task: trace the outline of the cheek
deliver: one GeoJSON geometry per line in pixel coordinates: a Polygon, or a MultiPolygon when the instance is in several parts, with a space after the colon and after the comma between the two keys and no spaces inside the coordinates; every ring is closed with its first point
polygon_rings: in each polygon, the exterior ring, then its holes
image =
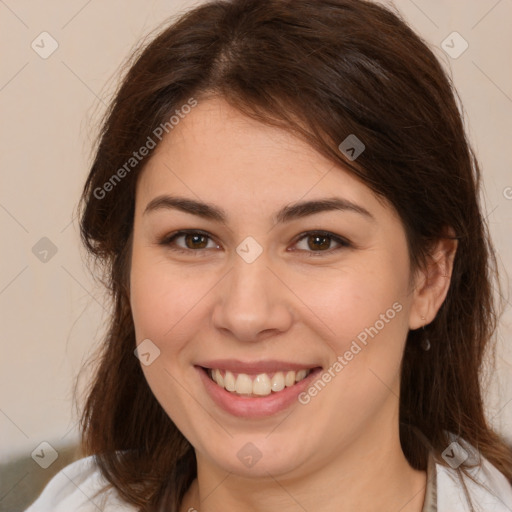
{"type": "Polygon", "coordinates": [[[323,339],[332,350],[327,368],[322,376],[309,387],[301,397],[302,402],[317,417],[319,422],[328,425],[326,435],[333,438],[339,437],[341,443],[357,437],[362,429],[377,423],[384,429],[389,428],[390,424],[384,424],[389,416],[381,416],[383,408],[389,411],[389,404],[399,393],[399,374],[407,328],[405,309],[400,299],[399,289],[388,287],[376,288],[371,281],[347,280],[341,291],[331,292],[321,311],[324,323],[330,326],[323,339]]]}
{"type": "Polygon", "coordinates": [[[130,299],[137,338],[137,342],[145,338],[158,340],[161,344],[172,335],[173,347],[177,347],[180,338],[179,333],[196,322],[201,310],[200,304],[207,288],[208,280],[202,272],[184,271],[180,268],[174,267],[162,257],[152,255],[150,251],[134,247],[130,280],[130,299]]]}
{"type": "MultiPolygon", "coordinates": [[[[323,338],[332,350],[331,354],[328,390],[321,401],[325,400],[335,405],[331,413],[316,411],[320,414],[333,414],[336,424],[344,425],[347,417],[351,417],[354,425],[362,424],[375,414],[390,395],[390,389],[398,394],[399,373],[404,344],[408,330],[407,314],[408,306],[408,273],[402,270],[409,264],[396,254],[388,256],[385,252],[367,255],[341,272],[333,271],[318,280],[308,298],[311,309],[318,313],[321,323],[317,321],[316,332],[322,326],[323,338]]],[[[304,400],[314,399],[318,391],[310,388],[311,397],[305,395],[304,400]]],[[[323,384],[318,383],[316,389],[323,389],[323,384]]]]}
{"type": "Polygon", "coordinates": [[[197,307],[201,297],[198,278],[174,270],[164,258],[156,256],[144,248],[134,245],[132,256],[132,266],[130,274],[130,300],[135,329],[137,344],[149,338],[159,349],[159,355],[148,365],[142,364],[142,371],[155,397],[180,430],[190,431],[191,427],[186,411],[188,394],[183,392],[180,369],[183,364],[182,360],[187,358],[187,343],[197,326],[197,316],[201,314],[200,308],[197,307]]]}
{"type": "Polygon", "coordinates": [[[332,274],[330,280],[323,281],[323,291],[318,290],[309,297],[316,305],[311,308],[318,311],[324,324],[330,327],[325,338],[335,353],[331,360],[332,385],[328,384],[330,401],[337,404],[335,415],[342,424],[347,417],[352,417],[356,424],[365,421],[380,408],[392,390],[398,394],[397,385],[404,344],[408,330],[407,314],[408,308],[408,273],[403,270],[408,268],[408,262],[396,254],[376,253],[369,258],[365,258],[342,274],[332,274]]]}
{"type": "Polygon", "coordinates": [[[407,268],[394,263],[392,259],[375,254],[370,257],[363,256],[357,263],[335,269],[323,268],[313,274],[296,276],[294,291],[314,314],[311,319],[316,325],[315,330],[322,333],[330,342],[331,347],[342,353],[346,351],[353,340],[361,334],[360,338],[363,342],[368,329],[375,333],[374,326],[379,331],[379,335],[390,334],[390,339],[395,339],[397,333],[403,334],[406,329],[405,314],[407,307],[407,275],[399,268],[407,268]]]}

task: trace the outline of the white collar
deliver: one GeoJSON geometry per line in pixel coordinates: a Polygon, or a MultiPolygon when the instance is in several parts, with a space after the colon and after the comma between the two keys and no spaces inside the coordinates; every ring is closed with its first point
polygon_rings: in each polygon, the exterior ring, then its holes
{"type": "Polygon", "coordinates": [[[469,468],[467,472],[472,475],[476,482],[458,470],[440,464],[435,461],[436,479],[435,492],[437,507],[437,512],[468,512],[472,510],[464,489],[463,480],[475,512],[512,512],[512,486],[501,472],[480,454],[480,465],[473,468],[469,468]]]}

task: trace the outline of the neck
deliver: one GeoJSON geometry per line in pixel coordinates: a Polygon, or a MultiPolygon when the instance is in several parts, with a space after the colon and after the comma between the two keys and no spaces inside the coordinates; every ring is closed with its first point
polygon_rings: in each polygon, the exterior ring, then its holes
{"type": "Polygon", "coordinates": [[[321,510],[327,512],[345,512],[357,510],[361,512],[397,512],[421,512],[425,495],[426,473],[412,469],[404,455],[399,441],[397,422],[387,429],[381,424],[351,442],[340,450],[333,450],[332,458],[324,461],[320,467],[297,468],[288,474],[273,475],[269,472],[267,477],[253,479],[227,472],[202,457],[198,457],[198,476],[186,494],[180,511],[196,510],[200,512],[230,512],[245,510],[256,512],[272,510],[287,512],[301,510],[321,510]]]}

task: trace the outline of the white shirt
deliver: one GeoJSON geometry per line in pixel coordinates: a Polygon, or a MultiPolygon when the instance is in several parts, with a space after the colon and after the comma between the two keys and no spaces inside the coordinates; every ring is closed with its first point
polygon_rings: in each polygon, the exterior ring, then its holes
{"type": "MultiPolygon", "coordinates": [[[[25,512],[137,512],[136,508],[120,499],[115,488],[95,497],[95,493],[106,483],[95,463],[93,455],[78,460],[61,470],[49,483],[38,498],[25,512]]],[[[478,485],[464,475],[466,485],[476,512],[512,512],[512,487],[502,473],[481,456],[482,465],[469,471],[482,485],[478,485]]],[[[469,512],[470,509],[456,470],[439,465],[431,456],[428,472],[428,484],[423,512],[469,512]]]]}

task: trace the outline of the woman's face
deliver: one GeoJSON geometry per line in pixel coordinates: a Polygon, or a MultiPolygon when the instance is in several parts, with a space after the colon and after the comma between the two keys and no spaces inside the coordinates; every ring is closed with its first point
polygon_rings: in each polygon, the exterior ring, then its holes
{"type": "Polygon", "coordinates": [[[370,457],[376,445],[396,437],[398,418],[399,368],[408,328],[418,326],[420,313],[410,286],[410,265],[403,226],[393,210],[377,200],[369,188],[288,133],[250,120],[218,98],[202,101],[166,136],[147,164],[137,184],[130,291],[139,354],[148,383],[165,411],[195,448],[199,463],[244,475],[294,475],[321,467],[358,445],[361,458],[370,457]],[[217,384],[207,373],[212,368],[217,384]]]}

